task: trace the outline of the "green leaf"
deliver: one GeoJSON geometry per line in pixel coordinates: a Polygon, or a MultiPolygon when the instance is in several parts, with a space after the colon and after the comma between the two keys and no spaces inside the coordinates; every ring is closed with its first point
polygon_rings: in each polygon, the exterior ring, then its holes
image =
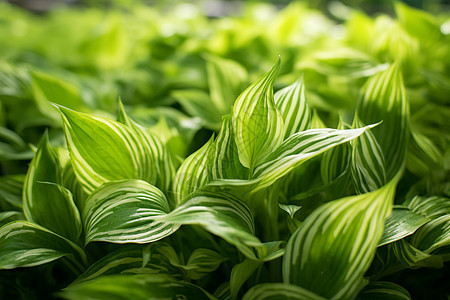
{"type": "Polygon", "coordinates": [[[22,210],[22,202],[23,186],[25,178],[25,175],[6,175],[0,177],[0,207],[4,210],[22,210]]]}
{"type": "Polygon", "coordinates": [[[49,117],[54,120],[59,120],[59,115],[57,110],[50,103],[55,103],[72,109],[81,110],[86,106],[83,103],[79,89],[75,85],[60,78],[41,72],[34,71],[31,72],[33,96],[41,113],[49,117]]]}
{"type": "Polygon", "coordinates": [[[276,105],[280,111],[284,120],[285,130],[284,138],[286,139],[295,133],[309,129],[312,118],[312,113],[307,103],[303,76],[292,84],[275,93],[274,97],[276,105]]]}
{"type": "Polygon", "coordinates": [[[450,199],[446,197],[436,196],[423,197],[419,196],[415,196],[415,197],[411,199],[407,205],[411,210],[415,212],[423,215],[429,218],[434,218],[450,214],[450,199]]]}
{"type": "Polygon", "coordinates": [[[56,260],[67,255],[74,263],[79,265],[86,262],[86,258],[84,253],[78,246],[66,239],[36,224],[26,221],[16,221],[7,224],[0,228],[0,269],[10,269],[20,267],[29,267],[44,264],[56,260]]]}
{"type": "Polygon", "coordinates": [[[166,245],[159,243],[154,243],[146,246],[140,245],[125,245],[94,263],[82,274],[78,276],[74,283],[78,283],[91,280],[98,277],[102,276],[118,274],[145,273],[147,274],[166,273],[173,275],[181,274],[181,270],[179,268],[172,265],[166,255],[165,249],[166,245]]]}
{"type": "Polygon", "coordinates": [[[402,287],[394,283],[390,282],[370,282],[358,295],[356,299],[359,300],[377,300],[381,299],[386,300],[410,300],[412,299],[408,291],[402,287]]]}
{"type": "Polygon", "coordinates": [[[210,157],[208,161],[211,171],[210,171],[212,179],[248,179],[248,169],[241,164],[239,160],[238,149],[236,145],[235,138],[232,128],[231,116],[228,115],[223,118],[222,127],[213,145],[210,153],[210,157]]]}
{"type": "Polygon", "coordinates": [[[252,247],[259,247],[262,252],[265,247],[254,234],[255,230],[252,213],[246,204],[235,198],[230,195],[210,192],[202,192],[194,195],[184,203],[168,214],[154,219],[158,221],[182,225],[200,225],[210,232],[222,238],[231,244],[236,246],[244,255],[253,259],[258,259],[252,247]]]}
{"type": "Polygon", "coordinates": [[[233,108],[232,117],[233,131],[240,161],[243,166],[250,169],[250,174],[281,142],[283,137],[284,129],[282,115],[276,107],[274,102],[272,86],[280,67],[280,59],[269,72],[258,81],[245,90],[238,98],[235,103],[233,108]]]}
{"type": "Polygon", "coordinates": [[[382,237],[377,246],[382,246],[387,244],[401,239],[412,234],[419,228],[431,220],[408,209],[400,207],[398,208],[396,207],[392,212],[392,213],[385,221],[383,236],[382,237]]]}
{"type": "Polygon", "coordinates": [[[289,240],[283,262],[283,282],[294,284],[316,293],[324,297],[334,299],[351,299],[364,285],[364,275],[373,260],[378,242],[382,235],[384,220],[391,212],[395,189],[398,177],[380,189],[366,194],[344,198],[324,204],[310,214],[289,240]]]}
{"type": "Polygon", "coordinates": [[[42,138],[35,156],[30,164],[24,185],[23,202],[23,207],[24,213],[28,220],[36,223],[44,227],[77,243],[82,231],[81,219],[80,214],[73,200],[71,192],[59,184],[61,181],[61,172],[58,159],[51,147],[49,143],[47,133],[42,138]]]}
{"type": "Polygon", "coordinates": [[[190,115],[194,117],[200,118],[203,123],[205,127],[213,130],[217,130],[220,126],[221,122],[221,112],[214,105],[209,95],[203,91],[199,90],[192,90],[179,90],[172,93],[173,97],[175,97],[181,105],[186,112],[190,115]]]}
{"type": "Polygon", "coordinates": [[[399,262],[411,268],[429,267],[436,268],[443,268],[443,262],[442,257],[435,255],[431,255],[420,250],[414,247],[409,243],[403,239],[397,241],[392,244],[392,248],[395,255],[399,262]]]}
{"type": "Polygon", "coordinates": [[[230,282],[230,292],[232,299],[236,299],[240,290],[242,286],[250,277],[262,264],[262,262],[257,261],[247,258],[240,263],[235,265],[231,271],[230,282]]]}
{"type": "Polygon", "coordinates": [[[221,116],[229,113],[236,99],[244,88],[244,85],[248,76],[246,71],[241,65],[234,61],[216,56],[208,55],[206,67],[207,71],[207,78],[212,102],[217,109],[217,113],[221,116]]]}
{"type": "Polygon", "coordinates": [[[408,143],[409,131],[408,123],[409,121],[409,109],[402,77],[397,62],[385,70],[369,78],[365,85],[357,106],[357,113],[360,120],[366,124],[370,124],[383,121],[377,128],[374,128],[372,132],[382,151],[384,156],[386,169],[386,180],[391,180],[397,173],[402,171],[405,165],[406,152],[408,143]]]}
{"type": "Polygon", "coordinates": [[[145,133],[136,129],[108,119],[77,112],[60,107],[64,122],[64,129],[75,173],[79,181],[87,193],[91,193],[104,182],[126,179],[140,179],[163,188],[168,184],[166,177],[170,176],[171,167],[168,159],[165,163],[169,169],[166,175],[166,169],[160,169],[159,158],[164,156],[162,147],[156,146],[155,140],[145,133]]]}
{"type": "Polygon", "coordinates": [[[88,299],[131,300],[166,299],[174,299],[178,298],[187,299],[196,299],[200,300],[207,299],[213,300],[212,296],[198,286],[183,281],[177,280],[167,275],[161,274],[144,274],[142,275],[115,275],[100,277],[92,280],[71,285],[62,291],[59,296],[65,299],[71,299],[75,300],[84,299],[88,299]]]}
{"type": "Polygon", "coordinates": [[[32,158],[34,154],[33,152],[16,132],[0,126],[0,161],[13,160],[27,160],[32,158]]]}
{"type": "Polygon", "coordinates": [[[284,283],[262,283],[251,288],[247,292],[242,299],[245,300],[275,300],[279,299],[294,300],[325,300],[326,298],[320,296],[314,293],[296,285],[284,283]]]}
{"type": "MultiPolygon", "coordinates": [[[[450,214],[446,214],[434,219],[423,226],[413,235],[411,241],[411,245],[427,253],[433,253],[441,248],[450,246],[450,214]]],[[[448,254],[448,248],[447,251],[448,254]]]]}
{"type": "Polygon", "coordinates": [[[85,207],[82,211],[86,236],[86,244],[92,241],[104,241],[118,243],[147,243],[156,241],[165,237],[171,234],[177,230],[179,226],[167,223],[162,223],[154,220],[154,216],[164,215],[170,212],[169,204],[164,194],[157,188],[141,180],[124,180],[106,183],[93,192],[86,201],[85,207]]]}
{"type": "MultiPolygon", "coordinates": [[[[372,131],[366,131],[359,137],[353,141],[351,164],[353,182],[357,192],[361,194],[375,190],[385,185],[386,181],[385,160],[381,149],[372,131]]],[[[353,127],[357,128],[364,126],[356,114],[353,127]]]]}
{"type": "Polygon", "coordinates": [[[172,190],[174,194],[175,202],[177,206],[183,203],[187,196],[196,191],[208,182],[208,173],[207,162],[213,143],[213,138],[211,138],[204,146],[189,156],[186,159],[178,169],[173,182],[173,186],[172,190]]]}
{"type": "Polygon", "coordinates": [[[424,135],[417,132],[411,132],[411,136],[407,155],[407,167],[410,171],[419,176],[421,176],[425,173],[427,173],[440,167],[442,163],[443,158],[440,152],[433,142],[424,135]]]}
{"type": "Polygon", "coordinates": [[[199,248],[194,250],[194,251],[190,256],[187,263],[183,268],[187,271],[189,278],[196,280],[203,278],[209,274],[213,272],[219,267],[221,263],[228,259],[215,251],[208,249],[199,248]]]}
{"type": "Polygon", "coordinates": [[[20,220],[25,220],[25,216],[20,212],[16,211],[7,211],[3,212],[0,212],[0,227],[4,225],[13,221],[20,220]]]}

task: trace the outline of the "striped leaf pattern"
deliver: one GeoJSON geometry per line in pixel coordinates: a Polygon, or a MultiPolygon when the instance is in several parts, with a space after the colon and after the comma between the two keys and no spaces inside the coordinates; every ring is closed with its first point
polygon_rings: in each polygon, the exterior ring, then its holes
{"type": "Polygon", "coordinates": [[[213,300],[212,296],[201,288],[193,284],[175,279],[169,275],[163,274],[141,274],[137,275],[113,275],[101,277],[92,280],[71,285],[58,294],[62,298],[71,300],[88,299],[117,299],[119,294],[121,300],[137,300],[160,299],[186,299],[213,300]]]}
{"type": "Polygon", "coordinates": [[[232,129],[231,116],[225,116],[223,119],[222,127],[213,145],[208,165],[210,166],[211,171],[210,171],[212,179],[247,179],[249,171],[239,161],[238,149],[234,138],[234,134],[232,129]]]}
{"type": "Polygon", "coordinates": [[[252,247],[264,248],[264,246],[255,235],[255,230],[252,213],[246,204],[235,198],[230,195],[210,192],[203,192],[195,194],[183,204],[168,214],[154,219],[158,221],[171,224],[186,225],[199,225],[203,227],[208,231],[222,238],[239,249],[245,255],[253,259],[258,259],[252,247]]]}
{"type": "Polygon", "coordinates": [[[80,183],[88,194],[92,193],[95,189],[105,182],[124,179],[141,179],[152,183],[156,183],[157,173],[153,155],[146,146],[141,137],[134,132],[131,128],[120,123],[104,118],[76,112],[65,108],[60,108],[64,122],[64,129],[67,142],[71,157],[71,161],[76,175],[80,183]]]}
{"type": "Polygon", "coordinates": [[[392,249],[396,257],[400,263],[411,268],[430,267],[439,268],[443,268],[443,262],[442,257],[426,253],[414,247],[409,243],[403,239],[402,239],[392,244],[392,249]]]}
{"type": "Polygon", "coordinates": [[[401,239],[412,234],[419,228],[431,220],[419,214],[413,212],[406,208],[400,207],[396,207],[392,212],[385,222],[383,235],[377,246],[381,246],[401,239]]]}
{"type": "Polygon", "coordinates": [[[303,76],[292,84],[275,93],[274,97],[275,103],[282,115],[284,121],[285,129],[284,140],[295,133],[309,129],[312,118],[312,113],[307,103],[304,81],[303,82],[303,76]]]}
{"type": "Polygon", "coordinates": [[[173,187],[172,189],[174,196],[176,206],[182,204],[188,195],[194,192],[206,184],[209,179],[207,164],[209,156],[213,143],[213,138],[211,138],[205,145],[187,158],[184,161],[177,171],[173,183],[173,187]]]}
{"type": "Polygon", "coordinates": [[[92,241],[104,241],[118,243],[147,243],[159,240],[171,234],[177,230],[179,226],[167,223],[162,223],[154,220],[155,216],[165,215],[170,212],[169,204],[164,194],[157,188],[141,180],[125,180],[106,183],[92,193],[86,201],[86,207],[82,210],[86,237],[86,244],[92,241]]]}
{"type": "Polygon", "coordinates": [[[407,290],[400,286],[394,283],[390,282],[370,282],[358,295],[357,300],[376,300],[380,299],[389,300],[411,300],[411,297],[407,290]]]}
{"type": "MultiPolygon", "coordinates": [[[[439,217],[429,222],[423,226],[412,236],[411,240],[411,244],[415,247],[427,253],[432,253],[450,245],[450,214],[446,214],[439,217]]],[[[449,251],[444,249],[448,255],[449,251]]]]}
{"type": "Polygon", "coordinates": [[[75,244],[64,238],[34,223],[27,221],[16,221],[7,224],[0,228],[0,269],[10,269],[20,267],[29,267],[44,264],[66,256],[81,269],[84,268],[82,264],[86,263],[86,257],[82,249],[75,244]]]}
{"type": "Polygon", "coordinates": [[[34,222],[58,234],[63,236],[76,243],[80,237],[82,228],[80,214],[75,204],[70,191],[58,184],[61,182],[61,172],[57,157],[49,143],[47,134],[45,134],[41,140],[37,151],[29,167],[24,185],[23,202],[23,210],[27,220],[34,222]]]}
{"type": "Polygon", "coordinates": [[[200,248],[194,250],[190,256],[187,263],[183,268],[187,271],[189,278],[196,280],[203,278],[209,274],[214,271],[219,267],[221,263],[227,260],[227,258],[215,251],[208,249],[200,248]]]}
{"type": "Polygon", "coordinates": [[[250,173],[259,164],[281,143],[284,134],[284,128],[282,116],[280,112],[276,107],[274,102],[272,86],[280,67],[280,59],[269,72],[258,81],[245,90],[238,98],[235,103],[232,114],[233,131],[240,161],[242,165],[250,169],[250,173]]]}
{"type": "Polygon", "coordinates": [[[385,158],[386,174],[386,179],[389,180],[393,178],[395,174],[402,171],[405,165],[405,160],[409,134],[409,109],[402,77],[398,63],[394,63],[388,69],[373,76],[367,81],[357,105],[357,114],[361,121],[366,124],[370,124],[383,121],[378,127],[373,129],[373,135],[379,144],[385,158]]]}
{"type": "MultiPolygon", "coordinates": [[[[366,193],[377,189],[385,185],[386,181],[385,161],[384,158],[383,153],[372,131],[367,131],[353,141],[351,165],[352,175],[353,181],[356,191],[360,194],[366,193]]],[[[364,125],[359,119],[356,114],[353,127],[358,129],[364,125]]]]}
{"type": "Polygon", "coordinates": [[[428,196],[430,197],[415,196],[409,201],[408,206],[413,212],[419,213],[426,216],[430,218],[435,218],[443,215],[450,214],[450,199],[446,197],[438,196],[428,196]]]}
{"type": "Polygon", "coordinates": [[[325,300],[326,298],[320,296],[314,293],[296,285],[284,283],[263,283],[253,287],[244,295],[243,300],[275,300],[279,299],[294,300],[325,300]]]}
{"type": "Polygon", "coordinates": [[[361,195],[347,197],[324,204],[310,214],[289,240],[283,262],[283,282],[297,285],[327,298],[336,299],[351,299],[364,285],[363,277],[374,257],[377,245],[383,231],[384,219],[391,213],[396,184],[396,180],[390,182],[382,188],[372,192],[361,195]]]}

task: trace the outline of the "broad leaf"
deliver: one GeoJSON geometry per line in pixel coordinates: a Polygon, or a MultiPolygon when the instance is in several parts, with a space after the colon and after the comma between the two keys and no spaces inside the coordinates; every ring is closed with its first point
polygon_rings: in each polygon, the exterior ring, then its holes
{"type": "Polygon", "coordinates": [[[450,214],[450,199],[446,197],[434,196],[426,197],[416,196],[409,201],[408,206],[411,210],[415,212],[423,215],[430,218],[434,218],[450,214]]]}
{"type": "Polygon", "coordinates": [[[296,285],[284,283],[264,283],[255,286],[249,289],[242,299],[245,300],[276,300],[280,299],[293,300],[325,300],[326,298],[322,297],[317,294],[296,285]]]}
{"type": "Polygon", "coordinates": [[[42,138],[35,156],[31,163],[24,183],[23,206],[24,213],[28,220],[36,223],[44,227],[77,243],[81,234],[82,228],[80,214],[73,200],[71,192],[59,184],[61,181],[61,172],[58,159],[51,147],[49,143],[47,133],[42,138]]]}
{"type": "Polygon", "coordinates": [[[145,274],[141,275],[114,275],[97,278],[92,280],[71,285],[58,295],[65,299],[71,299],[75,300],[82,299],[137,300],[160,299],[172,299],[181,297],[184,299],[196,299],[200,300],[207,299],[214,299],[208,293],[199,287],[188,282],[177,280],[167,275],[159,274],[145,274]]]}
{"type": "Polygon", "coordinates": [[[392,249],[395,255],[399,262],[411,268],[429,267],[436,268],[443,268],[443,261],[442,257],[435,255],[431,255],[420,250],[414,247],[409,243],[403,239],[397,241],[392,244],[392,249]]]}
{"type": "Polygon", "coordinates": [[[239,159],[243,166],[250,169],[250,173],[280,144],[283,138],[284,128],[282,117],[274,102],[272,85],[280,67],[280,60],[279,60],[270,71],[258,81],[245,90],[238,98],[234,105],[232,115],[233,132],[235,136],[235,140],[238,151],[239,159]]]}
{"type": "Polygon", "coordinates": [[[183,268],[187,271],[189,278],[196,280],[203,278],[209,274],[213,272],[219,267],[221,263],[228,259],[215,251],[208,249],[199,248],[195,250],[190,256],[187,263],[183,268]]]}
{"type": "Polygon", "coordinates": [[[25,220],[25,216],[20,212],[16,211],[3,211],[5,212],[0,212],[0,227],[4,225],[13,221],[20,220],[25,220]]]}
{"type": "Polygon", "coordinates": [[[125,180],[106,183],[92,193],[86,201],[85,207],[82,212],[86,234],[86,243],[93,241],[104,241],[118,243],[147,243],[159,240],[171,234],[178,229],[179,226],[167,223],[162,223],[154,220],[155,216],[165,215],[170,212],[169,204],[164,194],[157,188],[143,181],[137,180],[125,180]]]}
{"type": "Polygon", "coordinates": [[[390,282],[370,282],[358,295],[357,300],[377,300],[381,299],[386,300],[411,300],[411,297],[407,290],[400,286],[394,283],[390,282]]]}
{"type": "MultiPolygon", "coordinates": [[[[353,182],[357,192],[361,194],[375,190],[385,185],[386,181],[385,160],[381,149],[372,131],[367,131],[353,141],[351,164],[353,182]]],[[[356,114],[353,127],[357,128],[364,126],[356,114]]]]}
{"type": "Polygon", "coordinates": [[[393,180],[380,189],[366,194],[348,197],[324,204],[310,214],[289,240],[283,262],[283,282],[294,284],[316,293],[324,297],[334,299],[351,299],[364,285],[363,277],[374,257],[377,245],[383,231],[384,220],[391,212],[397,180],[393,180]]]}
{"type": "Polygon", "coordinates": [[[284,138],[288,138],[295,133],[309,129],[312,117],[312,113],[307,103],[306,98],[305,86],[302,77],[292,84],[274,94],[275,103],[282,115],[284,121],[285,129],[284,138]]]}
{"type": "MultiPolygon", "coordinates": [[[[412,236],[411,245],[427,253],[434,253],[441,248],[448,247],[450,244],[450,214],[446,214],[434,219],[423,226],[412,236]]],[[[448,248],[446,251],[448,255],[448,248]]]]}
{"type": "Polygon", "coordinates": [[[232,299],[237,299],[238,293],[242,286],[250,277],[262,264],[262,262],[257,261],[247,258],[239,264],[235,264],[231,272],[230,279],[230,293],[232,299]]]}
{"type": "Polygon", "coordinates": [[[86,258],[84,253],[78,246],[66,239],[36,224],[26,221],[14,221],[0,228],[0,269],[10,269],[20,267],[29,267],[44,264],[66,256],[81,268],[83,268],[81,264],[86,263],[86,258]]]}
{"type": "Polygon", "coordinates": [[[389,217],[385,221],[383,236],[377,245],[380,246],[399,240],[414,233],[420,227],[431,220],[421,215],[417,214],[406,208],[399,207],[394,209],[389,217]]]}
{"type": "Polygon", "coordinates": [[[188,195],[194,192],[207,183],[208,179],[208,172],[207,163],[210,151],[213,144],[213,138],[211,138],[205,145],[187,158],[182,164],[177,171],[173,183],[173,190],[176,206],[182,204],[188,195]]]}
{"type": "Polygon", "coordinates": [[[23,186],[26,175],[7,175],[0,177],[0,207],[4,210],[22,210],[22,204],[23,186]]]}
{"type": "MultiPolygon", "coordinates": [[[[384,156],[385,161],[386,179],[391,180],[397,173],[402,171],[405,165],[406,152],[408,143],[409,131],[408,123],[409,121],[409,107],[406,98],[406,94],[398,64],[391,65],[386,71],[383,71],[371,77],[364,86],[362,94],[357,107],[357,113],[360,120],[365,124],[370,124],[382,121],[380,125],[373,129],[373,136],[379,144],[384,156]]],[[[373,161],[377,161],[377,157],[373,157],[373,161]]],[[[376,146],[370,146],[376,150],[376,146]]],[[[376,145],[373,141],[371,145],[376,145]]]]}

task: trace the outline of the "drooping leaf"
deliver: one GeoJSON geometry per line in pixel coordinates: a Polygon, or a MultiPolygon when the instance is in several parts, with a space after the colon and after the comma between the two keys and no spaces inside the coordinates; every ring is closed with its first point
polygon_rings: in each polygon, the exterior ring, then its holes
{"type": "Polygon", "coordinates": [[[279,299],[294,300],[325,300],[326,298],[322,297],[317,294],[296,285],[284,283],[262,283],[251,288],[247,292],[242,299],[245,300],[275,300],[279,299]]]}
{"type": "Polygon", "coordinates": [[[385,159],[386,180],[391,180],[398,172],[402,171],[405,165],[406,152],[408,143],[409,131],[408,125],[409,119],[409,109],[402,77],[397,63],[391,66],[386,70],[379,73],[369,78],[363,89],[362,95],[358,102],[357,113],[360,120],[365,124],[370,124],[382,121],[380,125],[374,128],[372,132],[382,151],[385,159]]]}
{"type": "Polygon", "coordinates": [[[421,215],[417,214],[406,208],[399,207],[394,209],[389,217],[385,221],[383,235],[377,246],[380,246],[399,240],[414,233],[420,227],[431,220],[421,215]]]}
{"type": "Polygon", "coordinates": [[[78,246],[66,239],[36,224],[26,221],[15,221],[5,225],[0,228],[0,269],[10,269],[20,267],[29,267],[44,264],[62,257],[67,256],[76,264],[81,265],[86,262],[86,257],[83,251],[78,246]]]}
{"type": "Polygon", "coordinates": [[[429,218],[434,218],[439,217],[443,215],[450,214],[450,199],[446,197],[434,196],[426,197],[416,196],[408,202],[408,208],[417,213],[421,214],[429,218]]]}
{"type": "Polygon", "coordinates": [[[303,78],[303,76],[292,84],[274,94],[275,103],[282,115],[285,126],[285,132],[284,137],[285,139],[296,133],[309,129],[312,117],[312,113],[308,106],[303,78]]]}
{"type": "Polygon", "coordinates": [[[358,295],[356,299],[359,300],[376,300],[380,299],[391,300],[411,300],[411,297],[408,291],[402,287],[392,282],[370,282],[358,295]]]}
{"type": "Polygon", "coordinates": [[[203,278],[209,274],[213,272],[219,267],[221,263],[228,259],[215,251],[208,249],[200,248],[195,250],[190,256],[187,263],[183,268],[187,271],[189,278],[196,280],[203,278]]]}
{"type": "MultiPolygon", "coordinates": [[[[372,131],[367,131],[353,141],[351,164],[353,182],[357,192],[361,194],[375,190],[385,185],[386,181],[385,160],[381,149],[372,131]]],[[[358,128],[364,125],[358,118],[356,114],[353,127],[358,128]]]]}
{"type": "Polygon", "coordinates": [[[25,220],[25,215],[24,217],[23,213],[16,211],[3,211],[5,212],[0,212],[0,227],[4,225],[13,221],[20,220],[25,220]]]}
{"type": "Polygon", "coordinates": [[[49,143],[47,133],[42,138],[35,156],[31,163],[24,183],[23,206],[24,213],[28,220],[36,223],[44,227],[77,243],[82,231],[81,219],[80,214],[73,200],[71,192],[60,185],[61,179],[61,172],[58,160],[49,143]]]}
{"type": "Polygon", "coordinates": [[[123,274],[144,273],[148,274],[165,273],[175,276],[177,274],[181,275],[181,270],[177,267],[172,265],[169,260],[165,255],[164,249],[162,243],[154,243],[146,246],[140,245],[126,245],[107,255],[98,261],[92,264],[84,273],[77,277],[76,281],[73,283],[78,283],[91,280],[98,277],[108,275],[123,274]],[[159,251],[161,249],[164,251],[159,251]]]}
{"type": "Polygon", "coordinates": [[[212,296],[198,286],[192,284],[184,281],[177,280],[167,275],[161,274],[143,274],[141,275],[115,275],[100,277],[92,280],[71,285],[62,291],[59,296],[65,299],[89,299],[132,300],[164,299],[183,298],[185,299],[212,300],[212,296]]]}
{"type": "Polygon", "coordinates": [[[377,244],[382,235],[384,220],[391,212],[395,188],[398,178],[383,187],[375,191],[361,195],[344,198],[324,204],[310,214],[289,240],[283,262],[283,282],[297,285],[327,298],[338,299],[351,299],[364,285],[363,275],[367,270],[375,254],[377,244]]]}
{"type": "MultiPolygon", "coordinates": [[[[450,214],[446,214],[434,219],[423,226],[412,236],[411,241],[411,245],[427,253],[435,253],[435,251],[439,251],[440,248],[444,248],[450,246],[450,214]]],[[[447,251],[448,254],[448,248],[447,251]]]]}
{"type": "Polygon", "coordinates": [[[403,239],[393,242],[392,247],[393,251],[397,259],[403,264],[411,268],[429,267],[436,268],[443,268],[443,260],[441,256],[435,255],[431,255],[420,250],[414,247],[409,243],[403,239]]]}
{"type": "Polygon", "coordinates": [[[182,204],[188,195],[194,192],[207,183],[208,177],[208,172],[207,163],[213,143],[213,138],[211,138],[204,146],[188,157],[186,159],[182,164],[177,171],[173,183],[173,190],[176,206],[182,204]]]}
{"type": "Polygon", "coordinates": [[[284,128],[282,116],[280,112],[275,105],[272,86],[276,76],[280,67],[280,60],[279,60],[270,71],[258,81],[245,90],[238,98],[235,103],[233,108],[232,117],[233,131],[240,161],[243,166],[250,169],[250,173],[281,143],[283,136],[284,128]]]}
{"type": "Polygon", "coordinates": [[[167,223],[162,223],[154,220],[154,216],[164,215],[170,212],[169,204],[164,194],[157,188],[141,180],[124,180],[106,183],[93,192],[86,201],[85,207],[82,211],[84,224],[86,235],[86,243],[93,241],[104,241],[118,243],[147,243],[159,240],[171,234],[177,230],[179,226],[167,223]]]}

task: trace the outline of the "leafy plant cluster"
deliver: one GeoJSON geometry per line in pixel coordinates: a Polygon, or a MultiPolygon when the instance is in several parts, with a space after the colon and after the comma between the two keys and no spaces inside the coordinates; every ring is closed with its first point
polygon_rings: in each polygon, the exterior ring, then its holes
{"type": "Polygon", "coordinates": [[[279,12],[269,5],[248,5],[242,16],[208,20],[196,7],[184,4],[167,14],[146,6],[103,12],[94,8],[79,11],[59,9],[41,18],[1,3],[0,25],[4,34],[0,35],[1,163],[0,200],[0,297],[7,299],[39,299],[53,297],[71,299],[412,299],[447,299],[447,280],[450,239],[449,165],[450,15],[436,16],[396,3],[396,19],[385,15],[370,17],[358,11],[340,10],[338,22],[295,1],[279,12]]]}

